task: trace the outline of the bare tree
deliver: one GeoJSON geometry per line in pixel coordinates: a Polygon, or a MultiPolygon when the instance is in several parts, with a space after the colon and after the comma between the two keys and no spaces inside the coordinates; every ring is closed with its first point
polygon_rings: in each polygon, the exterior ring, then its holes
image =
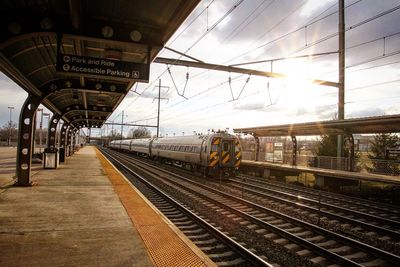
{"type": "Polygon", "coordinates": [[[140,128],[132,129],[130,130],[128,134],[128,138],[136,139],[143,138],[150,138],[151,136],[151,131],[144,127],[138,127],[140,128]]]}
{"type": "Polygon", "coordinates": [[[0,128],[0,143],[5,144],[7,143],[9,137],[11,137],[11,138],[10,142],[12,143],[17,141],[17,137],[18,131],[15,123],[12,123],[11,126],[9,122],[1,127],[0,128]]]}

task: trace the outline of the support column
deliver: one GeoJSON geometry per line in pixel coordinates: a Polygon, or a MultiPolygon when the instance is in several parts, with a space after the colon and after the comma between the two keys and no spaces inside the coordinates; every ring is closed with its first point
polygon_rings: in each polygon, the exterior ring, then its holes
{"type": "Polygon", "coordinates": [[[355,153],[354,138],[352,134],[348,134],[347,136],[346,134],[346,139],[348,143],[349,147],[349,166],[348,170],[350,171],[354,171],[354,163],[355,153]]]}
{"type": "Polygon", "coordinates": [[[17,159],[16,170],[17,180],[16,185],[23,186],[30,186],[31,184],[30,180],[31,170],[31,162],[33,150],[33,144],[34,130],[36,111],[42,100],[41,98],[29,94],[21,110],[19,121],[18,134],[18,140],[17,159]]]}
{"type": "Polygon", "coordinates": [[[255,160],[258,161],[259,161],[260,148],[260,144],[259,137],[255,135],[253,135],[255,139],[256,145],[256,151],[255,160]]]}
{"type": "MultiPolygon", "coordinates": [[[[345,118],[345,59],[345,9],[344,0],[339,0],[338,10],[339,12],[339,23],[338,27],[339,37],[339,59],[338,57],[339,63],[339,76],[338,99],[338,120],[344,120],[345,118]]],[[[339,133],[338,138],[337,151],[338,163],[343,154],[343,135],[339,133]]]]}
{"type": "Polygon", "coordinates": [[[292,149],[292,165],[295,166],[297,165],[297,141],[296,136],[291,136],[292,144],[293,148],[292,149]]]}
{"type": "Polygon", "coordinates": [[[75,147],[77,143],[77,129],[73,129],[72,134],[72,151],[74,154],[75,150],[75,147]]]}
{"type": "Polygon", "coordinates": [[[66,147],[67,139],[67,131],[69,124],[65,122],[64,122],[61,127],[60,143],[60,147],[66,148],[64,147],[66,147]]]}
{"type": "Polygon", "coordinates": [[[72,155],[71,146],[71,142],[72,126],[69,126],[66,132],[66,148],[67,152],[66,156],[70,156],[72,155]]]}
{"type": "Polygon", "coordinates": [[[60,162],[64,162],[67,154],[66,146],[67,140],[67,129],[69,125],[68,123],[64,122],[61,127],[60,138],[60,162]]]}
{"type": "Polygon", "coordinates": [[[48,131],[48,144],[47,148],[54,149],[56,146],[55,141],[56,143],[56,139],[57,127],[58,123],[61,118],[62,117],[58,114],[53,114],[49,122],[48,131]]]}

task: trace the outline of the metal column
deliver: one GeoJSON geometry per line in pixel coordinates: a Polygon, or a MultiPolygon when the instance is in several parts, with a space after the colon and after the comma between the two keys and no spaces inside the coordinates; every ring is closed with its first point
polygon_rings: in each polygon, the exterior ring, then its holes
{"type": "Polygon", "coordinates": [[[66,148],[64,147],[66,147],[67,139],[67,131],[69,124],[65,122],[64,122],[61,127],[60,145],[60,147],[66,148]]]}
{"type": "MultiPolygon", "coordinates": [[[[345,116],[345,111],[344,107],[345,103],[345,49],[345,11],[344,0],[339,0],[339,4],[338,8],[339,14],[339,24],[338,28],[339,36],[339,75],[338,98],[338,120],[344,120],[345,116]]],[[[337,156],[338,158],[343,156],[343,135],[338,135],[337,156]]]]}
{"type": "Polygon", "coordinates": [[[73,127],[69,126],[66,132],[66,152],[67,150],[66,156],[70,156],[72,155],[71,146],[71,138],[72,128],[73,127]]]}
{"type": "Polygon", "coordinates": [[[62,117],[58,114],[53,114],[53,115],[49,122],[48,131],[48,138],[47,136],[48,143],[47,148],[54,148],[57,146],[55,145],[56,139],[57,127],[58,123],[61,118],[62,117]]]}
{"type": "Polygon", "coordinates": [[[354,138],[352,134],[347,134],[346,137],[349,147],[349,166],[348,170],[350,171],[354,171],[354,165],[355,151],[354,138]]]}
{"type": "Polygon", "coordinates": [[[258,161],[259,161],[260,148],[260,144],[259,137],[255,135],[253,135],[255,139],[256,145],[256,151],[255,160],[258,161]]]}
{"type": "Polygon", "coordinates": [[[30,186],[31,162],[33,150],[33,146],[34,140],[33,141],[36,111],[42,100],[41,98],[35,96],[29,95],[26,100],[21,110],[19,121],[18,136],[17,163],[16,167],[17,181],[16,185],[25,186],[30,186]]]}
{"type": "Polygon", "coordinates": [[[292,149],[292,165],[295,166],[297,165],[297,141],[296,136],[291,136],[292,144],[293,148],[292,149]]]}

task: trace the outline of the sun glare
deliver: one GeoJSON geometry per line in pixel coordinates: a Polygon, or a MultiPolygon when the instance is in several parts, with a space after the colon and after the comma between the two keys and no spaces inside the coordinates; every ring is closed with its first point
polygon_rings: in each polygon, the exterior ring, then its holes
{"type": "Polygon", "coordinates": [[[300,108],[304,109],[316,105],[315,93],[313,93],[314,87],[315,85],[311,83],[311,81],[309,78],[309,65],[303,61],[289,61],[284,64],[282,73],[288,76],[285,80],[285,88],[287,100],[290,104],[291,110],[296,110],[300,108]]]}

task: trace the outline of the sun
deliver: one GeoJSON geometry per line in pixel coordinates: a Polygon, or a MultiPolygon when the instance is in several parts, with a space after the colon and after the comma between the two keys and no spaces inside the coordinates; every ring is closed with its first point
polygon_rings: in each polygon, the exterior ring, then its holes
{"type": "Polygon", "coordinates": [[[281,68],[283,73],[287,76],[284,80],[285,101],[289,104],[288,109],[294,110],[307,108],[311,106],[315,106],[317,102],[315,98],[315,86],[309,78],[309,68],[307,62],[302,61],[298,60],[286,60],[288,61],[283,63],[281,68]]]}

